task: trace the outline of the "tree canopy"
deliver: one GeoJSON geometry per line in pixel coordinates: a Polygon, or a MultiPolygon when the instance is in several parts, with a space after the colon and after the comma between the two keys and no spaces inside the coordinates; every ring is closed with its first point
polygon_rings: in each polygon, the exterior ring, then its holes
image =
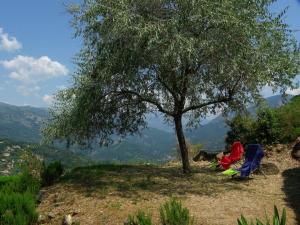
{"type": "Polygon", "coordinates": [[[238,109],[259,98],[261,88],[268,85],[283,92],[292,85],[292,80],[299,71],[299,49],[291,31],[283,20],[285,10],[277,14],[272,14],[268,8],[275,0],[230,0],[224,1],[200,0],[86,0],[80,5],[71,5],[70,10],[73,16],[73,24],[76,30],[76,35],[82,37],[84,41],[82,49],[76,59],[78,67],[71,87],[58,93],[56,97],[56,102],[52,109],[51,120],[44,130],[46,137],[51,140],[60,139],[67,139],[73,142],[84,142],[97,139],[101,144],[108,144],[113,135],[124,135],[137,132],[146,125],[145,117],[146,113],[161,112],[168,121],[174,121],[185,173],[189,171],[188,155],[182,125],[182,116],[189,118],[189,125],[196,124],[209,113],[224,112],[233,109],[238,109]]]}

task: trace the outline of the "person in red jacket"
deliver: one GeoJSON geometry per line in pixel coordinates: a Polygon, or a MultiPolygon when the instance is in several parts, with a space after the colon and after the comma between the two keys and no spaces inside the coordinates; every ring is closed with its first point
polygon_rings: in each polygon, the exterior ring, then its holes
{"type": "Polygon", "coordinates": [[[232,164],[240,160],[242,155],[243,155],[244,151],[243,145],[238,141],[235,141],[232,146],[230,154],[228,155],[223,156],[221,160],[219,161],[219,165],[225,170],[229,169],[232,164]]]}

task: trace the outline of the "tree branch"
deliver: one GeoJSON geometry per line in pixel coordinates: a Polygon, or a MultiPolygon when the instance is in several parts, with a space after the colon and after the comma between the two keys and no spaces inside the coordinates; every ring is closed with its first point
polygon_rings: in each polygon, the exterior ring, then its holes
{"type": "Polygon", "coordinates": [[[223,103],[231,101],[232,97],[233,96],[229,96],[227,97],[223,97],[216,100],[206,102],[196,105],[188,107],[183,110],[183,113],[185,113],[189,111],[194,110],[207,106],[214,104],[221,103],[223,103]]]}
{"type": "Polygon", "coordinates": [[[163,108],[161,104],[156,101],[152,99],[141,95],[137,92],[129,90],[122,90],[118,92],[118,93],[122,94],[126,94],[133,95],[139,98],[141,101],[149,103],[157,107],[157,109],[161,112],[166,114],[170,116],[174,116],[174,113],[163,108]]]}

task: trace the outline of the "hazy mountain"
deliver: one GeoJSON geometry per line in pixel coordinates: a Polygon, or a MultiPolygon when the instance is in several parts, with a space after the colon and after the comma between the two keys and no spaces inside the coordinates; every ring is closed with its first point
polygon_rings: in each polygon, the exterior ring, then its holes
{"type": "MultiPolygon", "coordinates": [[[[149,128],[142,131],[140,135],[129,136],[120,142],[117,141],[108,147],[99,148],[96,144],[93,151],[89,150],[78,151],[78,148],[71,148],[70,150],[79,154],[79,152],[98,160],[112,161],[165,161],[175,154],[174,148],[176,144],[176,140],[172,125],[164,123],[163,117],[160,115],[156,116],[150,115],[147,118],[149,128]]],[[[26,106],[14,106],[0,102],[0,138],[6,138],[14,141],[31,142],[38,143],[41,139],[40,128],[43,122],[48,116],[48,111],[44,108],[37,108],[26,106]]],[[[224,141],[228,128],[223,117],[219,116],[196,129],[186,131],[186,137],[194,143],[200,143],[204,144],[204,148],[209,151],[220,150],[224,148],[224,141]]],[[[273,96],[267,99],[267,103],[272,107],[277,107],[283,104],[281,96],[273,96]]],[[[255,107],[250,107],[248,111],[255,113],[255,107]]]]}
{"type": "Polygon", "coordinates": [[[0,137],[18,141],[35,142],[39,142],[41,138],[40,132],[40,128],[43,120],[47,118],[48,114],[47,110],[43,108],[36,108],[28,106],[15,106],[3,103],[0,103],[0,137]]]}
{"type": "MultiPolygon", "coordinates": [[[[100,147],[95,145],[93,151],[89,150],[76,151],[78,148],[72,148],[69,150],[77,153],[81,152],[88,156],[92,156],[93,159],[108,161],[164,161],[169,158],[173,154],[176,141],[175,142],[175,137],[172,133],[159,129],[150,127],[142,131],[140,137],[139,135],[129,136],[120,142],[116,142],[108,147],[98,148],[100,147]]],[[[3,103],[0,103],[0,138],[8,139],[13,141],[39,143],[41,139],[40,129],[42,124],[48,117],[48,111],[44,108],[37,108],[26,106],[15,106],[3,103]]],[[[65,148],[65,145],[59,145],[60,148],[65,148]]]]}

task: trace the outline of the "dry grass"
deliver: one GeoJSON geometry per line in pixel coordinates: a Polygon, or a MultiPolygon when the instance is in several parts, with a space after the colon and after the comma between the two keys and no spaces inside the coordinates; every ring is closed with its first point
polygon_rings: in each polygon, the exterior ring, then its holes
{"type": "Polygon", "coordinates": [[[288,224],[293,225],[300,224],[300,198],[299,194],[300,178],[299,164],[283,155],[279,157],[271,157],[264,160],[265,165],[276,165],[279,169],[279,173],[271,176],[272,172],[266,170],[267,178],[261,175],[254,175],[254,178],[246,181],[235,181],[209,169],[206,163],[193,164],[193,174],[189,176],[182,175],[179,165],[175,164],[163,167],[149,166],[138,166],[103,165],[84,168],[78,168],[66,175],[60,183],[45,189],[46,193],[45,198],[38,208],[39,212],[46,215],[50,212],[56,216],[47,224],[60,224],[64,215],[69,214],[75,214],[74,219],[79,221],[81,225],[122,225],[128,215],[141,209],[152,214],[155,222],[159,222],[158,207],[172,196],[182,200],[184,206],[188,207],[199,225],[236,225],[236,219],[243,213],[247,218],[265,217],[265,213],[271,214],[275,204],[280,208],[287,207],[288,224]]]}

